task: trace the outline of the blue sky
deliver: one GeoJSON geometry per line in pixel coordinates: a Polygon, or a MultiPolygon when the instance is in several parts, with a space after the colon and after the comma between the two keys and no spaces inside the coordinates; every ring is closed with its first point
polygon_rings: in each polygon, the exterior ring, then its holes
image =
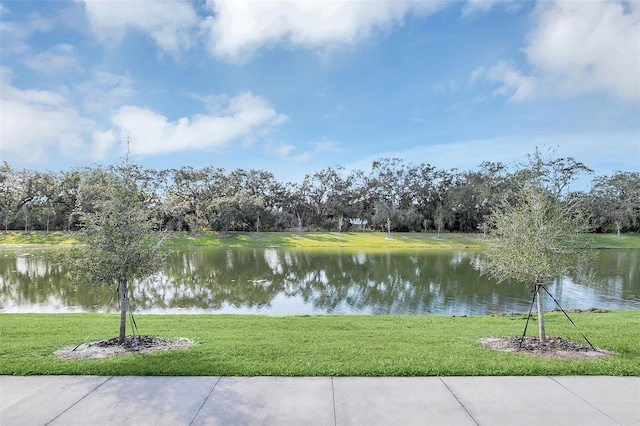
{"type": "Polygon", "coordinates": [[[597,175],[640,170],[640,2],[602,1],[384,1],[202,1],[2,1],[1,6],[1,159],[15,168],[62,170],[76,166],[115,163],[124,155],[128,135],[133,160],[155,169],[206,166],[269,170],[282,181],[298,181],[305,175],[332,165],[368,171],[372,161],[384,157],[400,157],[408,163],[428,163],[442,169],[474,170],[483,160],[513,164],[538,148],[556,148],[556,156],[570,156],[595,169],[597,175]]]}

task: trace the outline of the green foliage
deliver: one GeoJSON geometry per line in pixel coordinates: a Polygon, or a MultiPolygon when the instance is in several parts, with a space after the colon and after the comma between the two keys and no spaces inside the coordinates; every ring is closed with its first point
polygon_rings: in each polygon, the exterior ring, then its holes
{"type": "MultiPolygon", "coordinates": [[[[3,314],[0,324],[0,374],[178,375],[183,376],[216,375],[233,376],[408,376],[529,375],[640,375],[640,310],[571,313],[572,318],[596,347],[616,351],[615,355],[594,359],[579,360],[553,359],[521,354],[496,352],[483,346],[479,339],[489,336],[513,336],[521,333],[526,317],[522,315],[465,317],[425,316],[290,316],[286,317],[227,315],[145,315],[140,325],[142,334],[166,338],[187,338],[195,343],[188,349],[147,354],[135,354],[95,360],[58,360],[53,354],[62,347],[112,337],[108,330],[117,317],[111,314],[3,314]]],[[[560,312],[546,314],[548,323],[565,338],[584,343],[580,335],[560,312]]]]}
{"type": "Polygon", "coordinates": [[[500,282],[510,279],[534,285],[535,299],[537,299],[539,338],[542,343],[546,338],[542,289],[553,280],[562,278],[585,266],[589,257],[594,254],[584,249],[585,242],[583,236],[587,229],[586,222],[571,197],[561,195],[578,174],[592,172],[585,166],[570,158],[546,160],[537,149],[535,154],[529,157],[529,164],[516,174],[519,178],[513,194],[505,199],[498,208],[493,209],[488,221],[493,228],[483,260],[480,265],[481,271],[500,282]]]}
{"type": "Polygon", "coordinates": [[[139,189],[134,181],[129,175],[129,165],[125,164],[108,170],[98,170],[92,179],[86,179],[81,188],[81,207],[80,215],[82,226],[82,237],[85,244],[74,249],[72,253],[75,269],[80,275],[80,280],[93,283],[118,284],[127,281],[145,278],[159,270],[163,259],[160,250],[163,240],[156,237],[154,230],[155,225],[149,210],[143,201],[139,189]]]}
{"type": "Polygon", "coordinates": [[[598,177],[594,179],[592,187],[583,204],[584,210],[588,212],[594,226],[598,230],[606,232],[609,227],[615,227],[617,234],[630,229],[638,229],[640,222],[640,172],[618,172],[610,176],[598,177]]]}
{"type": "MultiPolygon", "coordinates": [[[[198,233],[208,230],[233,231],[285,231],[301,227],[303,231],[346,231],[360,229],[397,232],[417,232],[425,230],[457,232],[474,232],[487,229],[487,216],[504,199],[513,197],[523,180],[534,181],[554,194],[576,201],[597,232],[638,232],[640,228],[640,195],[638,191],[640,176],[637,172],[617,172],[611,176],[596,177],[588,193],[568,191],[578,176],[593,172],[587,166],[570,158],[546,158],[537,148],[523,168],[512,170],[503,164],[483,162],[476,171],[440,170],[428,164],[410,164],[396,158],[382,158],[372,162],[370,169],[347,172],[341,165],[308,174],[299,183],[279,182],[270,172],[238,169],[231,171],[214,167],[153,170],[131,165],[130,176],[142,190],[147,207],[160,222],[161,229],[198,233]]],[[[100,170],[90,168],[56,172],[12,169],[6,162],[0,165],[0,226],[5,230],[77,230],[79,226],[76,209],[89,198],[86,191],[82,201],[77,198],[81,183],[100,175],[100,170]]]]}
{"type": "Polygon", "coordinates": [[[72,274],[76,279],[94,284],[101,283],[116,286],[121,310],[120,319],[119,343],[123,343],[126,335],[126,315],[129,308],[128,284],[134,280],[146,278],[160,270],[164,256],[161,250],[163,239],[154,238],[153,212],[148,208],[144,195],[132,175],[137,169],[125,161],[122,165],[105,170],[97,169],[81,183],[80,202],[81,209],[79,213],[85,244],[76,248],[71,251],[72,274]]]}
{"type": "Polygon", "coordinates": [[[529,185],[522,190],[514,203],[504,203],[501,209],[493,212],[490,220],[494,227],[488,242],[482,267],[482,271],[500,282],[511,279],[528,284],[547,284],[556,279],[571,273],[578,267],[586,254],[584,237],[585,225],[568,203],[562,201],[541,186],[529,185]]]}

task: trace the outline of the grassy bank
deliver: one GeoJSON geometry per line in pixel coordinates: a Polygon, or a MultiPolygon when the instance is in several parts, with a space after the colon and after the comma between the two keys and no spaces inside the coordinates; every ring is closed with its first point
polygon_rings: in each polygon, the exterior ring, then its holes
{"type": "Polygon", "coordinates": [[[4,231],[0,233],[0,244],[74,244],[79,243],[75,233],[71,232],[70,233],[57,231],[48,233],[43,231],[4,231]]]}
{"type": "MultiPolygon", "coordinates": [[[[250,233],[231,233],[224,236],[214,232],[208,232],[194,237],[187,233],[174,233],[166,242],[171,246],[192,246],[197,245],[227,247],[276,247],[341,248],[422,249],[445,248],[449,249],[484,248],[484,243],[480,234],[442,233],[439,238],[434,233],[391,233],[390,238],[386,233],[372,232],[335,233],[323,232],[316,232],[305,233],[301,236],[294,232],[268,232],[257,235],[250,233]]],[[[76,234],[59,232],[25,232],[13,231],[0,234],[0,244],[73,244],[79,242],[76,234]]],[[[611,234],[587,234],[585,238],[585,246],[597,248],[625,248],[640,249],[640,234],[625,234],[621,237],[611,234]]]]}
{"type": "MultiPolygon", "coordinates": [[[[0,374],[183,375],[352,376],[517,375],[640,375],[640,311],[576,312],[571,317],[595,346],[616,351],[616,355],[590,360],[562,360],[496,352],[481,346],[480,337],[520,335],[526,319],[525,315],[465,317],[423,316],[295,316],[286,317],[225,315],[166,316],[141,315],[136,318],[142,334],[166,338],[188,338],[195,344],[187,349],[149,354],[136,354],[96,360],[59,360],[54,357],[55,351],[63,347],[115,336],[119,319],[113,314],[2,314],[0,325],[0,374]]],[[[546,316],[549,335],[585,342],[561,313],[553,312],[546,316]]]]}
{"type": "Polygon", "coordinates": [[[325,232],[312,232],[300,234],[293,232],[269,232],[257,235],[249,233],[234,233],[224,236],[214,233],[205,234],[194,238],[187,235],[181,236],[175,236],[167,242],[173,245],[242,246],[247,247],[267,247],[350,248],[379,248],[383,249],[398,248],[481,248],[484,244],[479,234],[441,234],[439,239],[436,234],[412,233],[391,233],[390,237],[387,233],[371,232],[335,233],[325,232]]]}

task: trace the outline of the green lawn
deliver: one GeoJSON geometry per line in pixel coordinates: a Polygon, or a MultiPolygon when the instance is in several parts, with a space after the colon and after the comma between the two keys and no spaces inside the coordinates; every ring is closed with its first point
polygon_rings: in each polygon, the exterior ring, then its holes
{"type": "Polygon", "coordinates": [[[268,232],[257,235],[250,233],[233,233],[223,236],[216,233],[207,233],[195,238],[186,235],[169,239],[167,243],[178,245],[199,245],[222,246],[268,247],[345,248],[355,247],[362,248],[379,248],[383,249],[398,248],[478,248],[483,246],[481,236],[476,234],[441,234],[441,238],[437,238],[436,234],[412,233],[392,233],[390,237],[387,233],[373,232],[359,232],[341,233],[319,232],[305,232],[301,236],[295,232],[268,232]]]}
{"type": "Polygon", "coordinates": [[[590,246],[596,248],[619,248],[640,249],[640,234],[630,233],[632,234],[623,234],[619,237],[615,234],[589,234],[588,238],[590,242],[590,246]]]}
{"type": "MultiPolygon", "coordinates": [[[[640,375],[640,310],[573,313],[572,318],[595,346],[616,351],[616,355],[590,360],[562,360],[496,352],[481,346],[480,337],[521,335],[525,321],[525,315],[458,317],[432,316],[288,316],[284,317],[232,315],[137,315],[137,321],[141,334],[167,338],[188,338],[195,344],[187,349],[149,354],[134,354],[98,360],[60,360],[53,357],[56,350],[66,346],[112,337],[117,334],[118,316],[113,314],[3,314],[0,323],[0,374],[21,375],[68,374],[113,375],[336,376],[529,375],[640,375]]],[[[584,343],[579,334],[561,313],[550,312],[546,316],[548,334],[584,343]]]]}
{"type": "MultiPolygon", "coordinates": [[[[167,241],[168,245],[199,245],[229,247],[269,247],[346,248],[372,248],[387,249],[408,248],[412,249],[421,248],[427,249],[436,248],[458,249],[473,248],[484,248],[484,243],[480,234],[442,233],[438,239],[435,233],[391,233],[390,239],[386,233],[374,232],[354,232],[344,233],[314,232],[304,233],[301,237],[295,232],[268,232],[257,235],[250,233],[230,233],[224,236],[214,232],[207,232],[196,237],[192,236],[188,233],[174,233],[167,241]]],[[[47,233],[40,231],[26,232],[13,231],[0,233],[0,244],[69,244],[78,243],[77,235],[73,233],[55,232],[47,233]]],[[[585,238],[585,246],[599,248],[629,248],[640,249],[640,234],[624,234],[620,238],[613,234],[587,234],[585,238]]]]}
{"type": "Polygon", "coordinates": [[[57,231],[48,233],[41,231],[24,232],[20,231],[5,231],[0,233],[0,244],[74,244],[78,242],[74,234],[75,233],[69,233],[57,231]]]}

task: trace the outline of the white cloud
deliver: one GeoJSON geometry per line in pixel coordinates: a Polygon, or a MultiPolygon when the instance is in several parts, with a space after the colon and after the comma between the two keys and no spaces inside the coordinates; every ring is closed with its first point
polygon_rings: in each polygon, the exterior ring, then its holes
{"type": "Polygon", "coordinates": [[[77,61],[75,55],[75,51],[74,47],[68,44],[58,44],[46,51],[25,60],[25,64],[30,68],[43,73],[60,72],[64,72],[78,67],[77,61]]]}
{"type": "Polygon", "coordinates": [[[93,31],[103,41],[117,41],[123,38],[128,28],[148,33],[162,51],[176,52],[192,47],[194,40],[204,39],[204,43],[213,56],[231,62],[240,63],[250,58],[259,49],[276,45],[295,46],[325,52],[344,46],[351,46],[378,32],[385,32],[403,24],[405,16],[411,13],[420,14],[431,14],[445,6],[446,0],[415,1],[409,0],[387,0],[365,1],[341,0],[324,1],[316,0],[206,0],[206,5],[203,9],[209,16],[199,16],[191,3],[181,0],[137,1],[75,0],[83,5],[93,31]]]}
{"type": "Polygon", "coordinates": [[[157,44],[161,50],[174,53],[190,47],[193,30],[198,26],[198,17],[190,2],[178,0],[166,0],[154,2],[144,1],[76,0],[83,3],[92,28],[96,35],[105,41],[121,39],[129,28],[148,33],[157,44]]]}
{"type": "Polygon", "coordinates": [[[50,31],[54,26],[50,21],[35,14],[20,22],[16,22],[4,19],[11,16],[11,11],[5,6],[2,7],[2,21],[0,21],[0,38],[2,41],[2,49],[4,54],[22,54],[28,52],[30,48],[27,40],[35,33],[50,31]]]}
{"type": "Polygon", "coordinates": [[[115,130],[112,129],[108,130],[97,130],[92,133],[91,140],[90,157],[92,158],[101,159],[108,158],[114,154],[114,150],[118,149],[121,141],[120,135],[115,130]]]}
{"type": "Polygon", "coordinates": [[[494,66],[488,68],[484,67],[477,68],[471,75],[471,80],[474,81],[484,78],[490,81],[500,83],[500,87],[494,90],[494,95],[510,95],[511,99],[517,101],[521,101],[535,97],[538,93],[537,91],[539,83],[536,78],[525,75],[511,65],[504,62],[500,62],[494,66]]]}
{"type": "Polygon", "coordinates": [[[305,162],[324,152],[340,152],[341,150],[335,141],[327,139],[321,139],[320,141],[307,142],[308,149],[295,155],[292,155],[297,148],[295,145],[272,143],[267,144],[267,151],[269,152],[281,160],[292,160],[296,162],[305,162]]]}
{"type": "Polygon", "coordinates": [[[13,85],[11,69],[1,66],[0,105],[1,130],[0,137],[2,160],[26,163],[37,163],[46,160],[52,153],[79,160],[98,160],[107,159],[121,153],[126,136],[130,136],[132,155],[152,155],[208,149],[224,146],[234,142],[249,144],[255,140],[266,137],[273,128],[286,122],[288,117],[276,112],[266,100],[249,92],[242,93],[234,97],[214,96],[207,98],[209,111],[190,117],[184,117],[174,121],[150,109],[137,106],[121,106],[111,114],[111,125],[103,127],[74,106],[74,97],[88,95],[90,90],[100,90],[101,96],[112,97],[98,105],[90,104],[86,111],[97,112],[96,117],[109,113],[107,107],[113,106],[119,98],[128,96],[133,89],[128,77],[102,72],[94,73],[94,82],[86,86],[82,85],[72,94],[47,90],[21,89],[13,85]]]}
{"type": "Polygon", "coordinates": [[[290,154],[297,148],[293,145],[287,144],[281,144],[279,145],[269,145],[268,150],[278,158],[281,160],[286,160],[291,159],[290,154]]]}
{"type": "Polygon", "coordinates": [[[462,10],[462,16],[465,17],[477,13],[486,13],[496,5],[505,1],[503,0],[468,0],[462,10]]]}
{"type": "Polygon", "coordinates": [[[436,1],[416,2],[401,0],[382,0],[370,2],[350,1],[317,1],[225,0],[219,1],[207,0],[208,5],[215,14],[204,22],[203,27],[208,34],[208,46],[214,56],[233,62],[241,62],[246,60],[260,48],[281,44],[326,51],[339,47],[352,45],[368,37],[375,32],[389,30],[396,26],[402,25],[405,15],[413,11],[419,13],[432,13],[441,7],[443,2],[436,1]]]}
{"type": "Polygon", "coordinates": [[[214,112],[181,118],[172,122],[165,116],[146,108],[134,106],[125,106],[112,116],[112,122],[121,136],[129,135],[131,139],[131,154],[150,155],[215,148],[227,145],[233,141],[252,139],[257,136],[263,135],[265,131],[286,121],[286,116],[279,114],[263,99],[250,93],[246,92],[229,99],[214,112]]]}
{"type": "Polygon", "coordinates": [[[632,101],[640,99],[640,8],[637,2],[623,3],[619,1],[595,1],[542,1],[538,3],[534,12],[535,25],[528,35],[524,52],[532,72],[530,76],[511,66],[500,63],[494,66],[477,70],[472,77],[482,77],[501,84],[496,94],[511,94],[514,100],[523,100],[539,97],[555,96],[568,97],[584,93],[608,93],[622,99],[632,101]]]}
{"type": "Polygon", "coordinates": [[[54,149],[68,155],[84,153],[84,134],[95,125],[92,121],[84,117],[70,105],[70,101],[64,96],[53,91],[28,89],[24,91],[11,85],[11,71],[5,67],[1,67],[0,111],[1,115],[0,138],[3,158],[8,161],[17,157],[24,162],[31,162],[36,163],[44,160],[48,149],[54,149]]]}
{"type": "Polygon", "coordinates": [[[490,11],[498,6],[509,12],[513,12],[521,9],[524,4],[527,3],[519,0],[467,0],[461,12],[462,18],[467,18],[489,12],[490,11]]]}
{"type": "Polygon", "coordinates": [[[340,151],[336,142],[332,140],[327,139],[323,139],[315,142],[310,142],[309,146],[313,147],[313,153],[328,152],[336,152],[340,151]]]}
{"type": "Polygon", "coordinates": [[[123,105],[135,92],[133,79],[127,74],[122,75],[101,71],[96,71],[91,74],[91,78],[77,84],[76,89],[83,99],[82,103],[84,110],[88,113],[103,114],[107,114],[123,105]]]}
{"type": "Polygon", "coordinates": [[[554,87],[567,95],[585,92],[606,91],[624,99],[632,100],[640,98],[640,8],[637,3],[631,2],[628,10],[622,2],[588,1],[564,1],[562,2],[540,2],[536,9],[537,25],[531,33],[525,52],[530,62],[552,81],[554,87]]]}

